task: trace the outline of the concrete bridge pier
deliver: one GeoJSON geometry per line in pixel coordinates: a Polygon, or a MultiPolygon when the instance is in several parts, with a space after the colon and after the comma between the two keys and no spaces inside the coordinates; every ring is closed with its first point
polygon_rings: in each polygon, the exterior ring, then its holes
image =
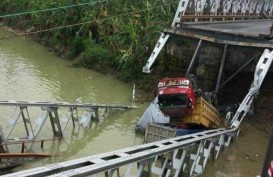
{"type": "Polygon", "coordinates": [[[223,50],[221,45],[221,47],[213,45],[203,45],[200,50],[199,57],[199,61],[196,70],[196,74],[198,82],[198,88],[200,88],[205,91],[214,91],[219,72],[219,69],[222,57],[222,52],[223,50]]]}
{"type": "MultiPolygon", "coordinates": [[[[198,88],[200,88],[204,91],[208,91],[209,92],[214,91],[218,93],[222,90],[223,86],[222,84],[230,77],[232,76],[232,78],[239,73],[244,72],[253,72],[255,69],[255,62],[251,59],[256,56],[254,60],[262,54],[263,48],[255,47],[250,47],[230,45],[229,43],[218,43],[202,40],[202,44],[195,39],[191,39],[187,37],[177,36],[172,38],[168,43],[165,51],[170,55],[178,59],[179,60],[183,60],[184,66],[181,67],[189,66],[186,75],[191,74],[195,74],[197,78],[198,88]],[[242,68],[240,67],[245,66],[242,68]]],[[[176,66],[168,66],[171,67],[178,67],[176,66]]]]}

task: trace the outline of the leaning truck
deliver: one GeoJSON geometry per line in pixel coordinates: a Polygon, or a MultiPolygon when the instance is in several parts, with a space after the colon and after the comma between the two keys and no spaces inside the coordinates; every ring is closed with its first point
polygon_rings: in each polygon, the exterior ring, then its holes
{"type": "MultiPolygon", "coordinates": [[[[170,138],[176,136],[193,133],[199,131],[203,131],[207,129],[223,127],[224,126],[223,122],[224,122],[216,108],[209,102],[207,102],[204,98],[197,96],[200,95],[196,89],[196,84],[189,78],[170,78],[168,79],[164,79],[159,82],[157,93],[155,98],[146,110],[136,126],[136,129],[141,130],[145,130],[145,142],[150,142],[170,138]]],[[[273,50],[265,49],[258,62],[254,74],[254,78],[249,90],[245,97],[237,109],[234,115],[229,117],[229,123],[226,128],[238,128],[249,110],[254,99],[258,94],[262,83],[273,61],[273,50]]],[[[143,70],[148,71],[155,58],[153,57],[148,61],[143,70]]],[[[211,102],[213,100],[207,96],[211,102]]]]}
{"type": "Polygon", "coordinates": [[[223,120],[220,114],[216,108],[202,97],[197,89],[196,82],[192,77],[177,77],[175,78],[165,78],[159,81],[156,93],[156,98],[150,105],[143,115],[138,124],[138,129],[146,129],[145,138],[145,142],[149,142],[163,139],[197,132],[213,128],[218,128],[223,126],[223,120]],[[152,139],[149,137],[153,137],[152,139]]]}

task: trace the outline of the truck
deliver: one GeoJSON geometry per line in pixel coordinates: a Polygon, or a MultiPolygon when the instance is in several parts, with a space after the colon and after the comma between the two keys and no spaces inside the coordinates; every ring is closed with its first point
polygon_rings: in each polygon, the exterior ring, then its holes
{"type": "Polygon", "coordinates": [[[181,77],[177,77],[179,78],[166,78],[159,81],[157,90],[158,102],[160,111],[164,114],[169,116],[176,117],[183,117],[192,114],[196,101],[196,95],[191,81],[187,78],[181,77]]]}
{"type": "Polygon", "coordinates": [[[159,137],[166,138],[188,134],[197,132],[213,128],[218,128],[223,126],[223,120],[220,114],[216,108],[208,101],[207,102],[201,94],[200,96],[200,90],[197,90],[197,85],[193,75],[188,77],[181,77],[167,78],[161,79],[158,83],[155,101],[153,101],[143,115],[138,124],[140,128],[146,129],[145,139],[149,139],[148,136],[156,137],[160,139],[159,137]],[[152,125],[151,122],[157,123],[152,125]]]}
{"type": "Polygon", "coordinates": [[[195,82],[192,75],[191,78],[183,77],[169,78],[165,78],[159,81],[157,91],[158,102],[159,110],[165,115],[170,117],[170,123],[175,124],[183,123],[185,124],[189,124],[191,123],[203,125],[204,127],[211,128],[219,128],[222,124],[222,120],[221,116],[215,107],[201,96],[197,93],[195,82]]]}

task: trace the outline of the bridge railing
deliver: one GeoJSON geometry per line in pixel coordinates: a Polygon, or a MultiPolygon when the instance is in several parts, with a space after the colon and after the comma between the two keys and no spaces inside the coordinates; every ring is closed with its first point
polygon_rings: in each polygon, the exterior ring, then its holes
{"type": "Polygon", "coordinates": [[[6,175],[2,175],[5,177],[18,176],[65,176],[102,176],[108,177],[117,176],[131,176],[140,177],[143,173],[145,171],[151,175],[160,176],[171,176],[177,177],[180,175],[189,176],[202,173],[207,163],[209,158],[213,160],[216,159],[223,148],[229,146],[231,141],[235,139],[238,133],[238,128],[229,129],[221,128],[193,134],[150,143],[106,153],[82,158],[59,163],[52,164],[32,169],[6,175]]]}
{"type": "Polygon", "coordinates": [[[253,0],[246,2],[240,2],[237,0],[208,0],[210,1],[202,0],[180,0],[178,6],[172,25],[173,26],[179,27],[180,23],[187,22],[194,22],[199,23],[197,22],[212,21],[226,21],[247,20],[270,19],[272,19],[273,15],[272,16],[273,8],[273,2],[264,0],[264,1],[253,0]]]}
{"type": "Polygon", "coordinates": [[[193,22],[208,22],[227,21],[239,21],[246,20],[244,21],[250,20],[254,20],[265,19],[272,19],[273,17],[265,17],[262,15],[244,14],[235,14],[229,13],[227,14],[219,13],[215,15],[211,13],[196,14],[194,13],[188,12],[188,13],[184,15],[180,22],[176,22],[178,23],[193,22]]]}

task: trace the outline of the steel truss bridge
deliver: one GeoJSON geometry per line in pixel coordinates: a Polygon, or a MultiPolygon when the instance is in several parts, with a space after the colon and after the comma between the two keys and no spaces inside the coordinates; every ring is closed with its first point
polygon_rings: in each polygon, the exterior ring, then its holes
{"type": "Polygon", "coordinates": [[[22,152],[26,149],[26,150],[30,150],[37,138],[48,117],[51,125],[54,138],[60,139],[64,137],[63,135],[70,121],[74,129],[77,126],[90,127],[92,121],[99,121],[99,117],[106,117],[111,109],[132,109],[133,107],[122,105],[107,104],[77,103],[40,102],[28,101],[0,101],[0,106],[12,107],[13,113],[6,123],[4,128],[0,127],[0,153],[6,153],[10,152],[9,148],[9,144],[28,143],[27,147],[23,147],[22,152]],[[23,123],[26,135],[19,135],[15,137],[12,137],[12,133],[14,132],[15,126],[23,121],[23,123]],[[38,108],[39,112],[40,112],[35,121],[31,118],[30,113],[34,108],[38,108]],[[61,120],[59,115],[60,111],[65,112],[65,119],[61,120]],[[83,113],[81,117],[79,111],[83,113]]]}
{"type": "Polygon", "coordinates": [[[146,170],[148,174],[159,176],[176,176],[184,175],[191,176],[202,173],[209,159],[213,160],[217,158],[223,147],[228,147],[231,141],[236,139],[239,131],[239,127],[243,119],[247,113],[253,101],[254,97],[258,95],[259,89],[273,60],[273,51],[265,50],[258,63],[254,75],[254,79],[249,91],[242,103],[240,105],[236,113],[233,117],[229,128],[223,128],[205,131],[189,135],[177,137],[169,139],[141,145],[112,152],[73,160],[60,163],[52,164],[37,168],[10,174],[4,176],[8,177],[17,176],[54,176],[58,177],[65,176],[96,176],[102,174],[106,177],[111,177],[116,174],[116,176],[134,176],[139,177],[146,170]]]}
{"type": "MultiPolygon", "coordinates": [[[[118,176],[123,176],[127,177],[134,176],[138,177],[144,174],[159,176],[194,176],[202,174],[209,159],[214,160],[216,159],[224,147],[228,147],[236,138],[240,130],[240,125],[248,111],[253,100],[258,94],[261,85],[271,65],[273,58],[273,51],[266,49],[257,64],[253,82],[247,95],[240,105],[236,113],[231,119],[230,126],[226,128],[215,129],[159,141],[101,154],[49,165],[9,174],[4,176],[9,177],[18,176],[28,176],[32,177],[39,176],[53,176],[57,177],[78,176],[103,176],[107,177],[118,176]]],[[[178,6],[171,28],[176,31],[187,23],[198,23],[202,22],[217,23],[231,21],[269,20],[272,18],[273,4],[271,1],[245,0],[180,0],[178,6]]],[[[150,73],[150,68],[163,47],[172,33],[163,32],[147,63],[143,68],[143,72],[150,73]]],[[[53,108],[45,109],[45,115],[42,119],[49,115],[53,124],[56,117],[54,113],[57,109],[53,108]]],[[[28,124],[28,119],[23,117],[24,106],[20,106],[20,114],[25,120],[25,124],[28,124]]],[[[61,128],[56,129],[56,135],[61,136],[61,128]]],[[[271,44],[267,43],[263,47],[272,48],[271,44]]],[[[28,133],[28,137],[33,137],[34,133],[28,133]]],[[[201,45],[202,40],[198,41],[201,45]]],[[[2,139],[7,139],[3,136],[2,139]]],[[[72,104],[70,108],[74,107],[72,104]]]]}
{"type": "Polygon", "coordinates": [[[221,44],[225,46],[229,45],[265,48],[272,48],[273,46],[269,40],[265,40],[266,37],[273,37],[273,29],[270,31],[273,21],[273,1],[245,0],[180,0],[174,17],[170,27],[164,30],[161,34],[146,64],[143,68],[144,73],[151,73],[151,68],[158,55],[169,40],[171,36],[181,36],[199,40],[199,41],[192,59],[194,61],[199,51],[200,47],[204,41],[221,44]]]}

